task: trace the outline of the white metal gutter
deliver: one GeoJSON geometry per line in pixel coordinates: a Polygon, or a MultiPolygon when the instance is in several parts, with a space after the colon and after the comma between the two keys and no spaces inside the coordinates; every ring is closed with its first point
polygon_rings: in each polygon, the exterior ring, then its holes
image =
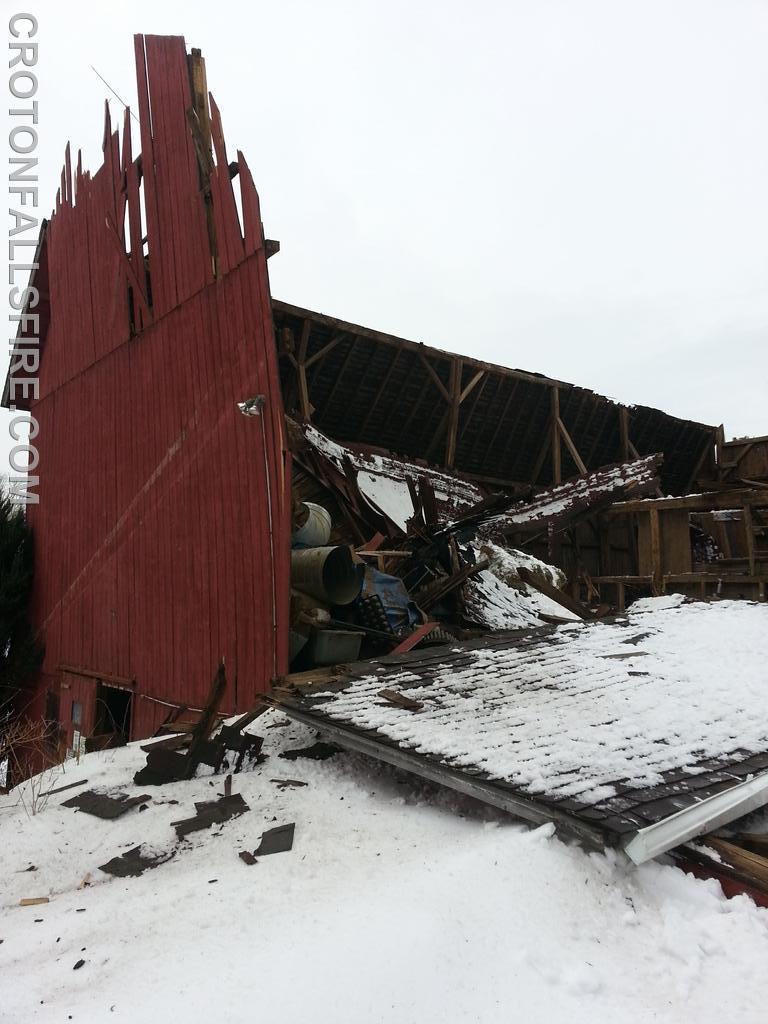
{"type": "Polygon", "coordinates": [[[768,770],[711,797],[707,798],[656,823],[631,834],[624,844],[624,850],[635,864],[642,864],[695,837],[720,827],[768,803],[768,770]]]}

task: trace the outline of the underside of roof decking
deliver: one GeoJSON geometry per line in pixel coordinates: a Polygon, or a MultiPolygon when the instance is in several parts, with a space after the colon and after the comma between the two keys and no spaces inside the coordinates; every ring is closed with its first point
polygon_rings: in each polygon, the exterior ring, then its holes
{"type": "Polygon", "coordinates": [[[338,441],[371,445],[441,465],[491,484],[547,484],[640,455],[663,453],[662,488],[673,495],[688,492],[700,476],[713,476],[716,427],[677,418],[645,406],[624,407],[587,389],[528,372],[498,366],[415,343],[278,301],[272,300],[286,411],[307,419],[338,441]],[[558,454],[553,457],[553,431],[559,437],[558,454]]]}
{"type": "Polygon", "coordinates": [[[620,845],[640,862],[768,802],[768,696],[757,677],[728,677],[728,663],[738,665],[739,647],[765,646],[766,607],[725,602],[718,605],[696,604],[637,614],[608,622],[493,634],[476,641],[339,668],[330,675],[288,680],[274,694],[284,712],[313,725],[343,745],[471,795],[533,822],[550,821],[593,845],[620,845]],[[697,667],[696,645],[723,653],[703,652],[708,667],[697,667]],[[688,645],[689,668],[679,656],[688,645]],[[724,635],[729,635],[729,652],[722,651],[724,635]]]}

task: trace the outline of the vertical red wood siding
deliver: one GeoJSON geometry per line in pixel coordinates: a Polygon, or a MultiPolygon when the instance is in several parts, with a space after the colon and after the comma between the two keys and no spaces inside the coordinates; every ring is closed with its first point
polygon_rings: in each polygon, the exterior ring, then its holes
{"type": "Polygon", "coordinates": [[[289,569],[289,470],[274,342],[269,284],[258,196],[244,158],[238,153],[241,226],[218,111],[211,99],[211,124],[215,158],[209,184],[219,268],[214,278],[203,187],[186,111],[192,106],[185,42],[181,37],[135,37],[142,154],[134,160],[127,113],[119,136],[106,109],[102,166],[92,175],[66,157],[61,188],[44,242],[51,316],[42,347],[39,399],[31,405],[39,424],[39,504],[28,508],[36,545],[35,620],[47,647],[39,691],[67,665],[136,680],[133,737],[146,736],[169,711],[163,702],[201,705],[219,660],[225,659],[230,686],[224,703],[230,711],[246,709],[286,666],[289,569]],[[237,403],[261,395],[265,399],[260,415],[242,416],[237,403]],[[130,333],[128,289],[133,291],[135,334],[130,333]]]}

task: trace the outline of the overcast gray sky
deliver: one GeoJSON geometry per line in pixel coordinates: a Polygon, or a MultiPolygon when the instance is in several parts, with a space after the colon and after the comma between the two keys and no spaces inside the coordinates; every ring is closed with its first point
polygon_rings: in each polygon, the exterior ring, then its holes
{"type": "MultiPolygon", "coordinates": [[[[134,108],[133,32],[181,34],[207,58],[208,81],[221,109],[230,153],[244,149],[260,193],[266,232],[283,246],[269,264],[274,296],[401,336],[577,383],[624,402],[650,404],[682,416],[725,425],[727,436],[768,433],[768,0],[510,0],[506,2],[283,0],[266,4],[135,0],[130,6],[25,0],[40,21],[40,137],[42,213],[52,205],[66,139],[83,149],[85,167],[99,166],[104,97],[111,99],[114,120],[122,110],[90,68],[91,63],[134,108]]],[[[5,413],[0,424],[1,447],[7,449],[5,413]]]]}

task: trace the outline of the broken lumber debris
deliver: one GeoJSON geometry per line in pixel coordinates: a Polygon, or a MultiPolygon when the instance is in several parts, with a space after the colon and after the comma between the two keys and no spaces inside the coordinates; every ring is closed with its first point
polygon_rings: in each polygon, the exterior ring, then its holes
{"type": "MultiPolygon", "coordinates": [[[[307,424],[288,423],[294,460],[290,677],[331,665],[356,662],[480,635],[490,629],[539,624],[539,606],[552,611],[538,595],[542,593],[582,619],[594,614],[554,585],[558,575],[564,585],[566,576],[526,554],[517,559],[551,577],[552,589],[524,584],[520,575],[498,574],[496,563],[505,550],[507,526],[529,526],[535,532],[569,529],[576,517],[604,507],[613,500],[652,492],[658,482],[659,456],[640,457],[626,465],[613,466],[520,501],[519,493],[486,493],[479,484],[392,455],[341,446],[307,424]],[[350,577],[342,600],[335,576],[350,577]],[[357,564],[362,586],[352,586],[352,570],[357,564]],[[316,567],[312,580],[304,565],[316,567]],[[495,553],[489,558],[485,545],[495,553]]],[[[603,603],[601,614],[611,609],[603,603]]]]}
{"type": "Polygon", "coordinates": [[[209,828],[214,824],[220,824],[233,817],[237,817],[251,809],[239,793],[228,796],[221,796],[217,800],[197,802],[195,804],[196,812],[195,816],[177,821],[172,823],[178,837],[183,838],[191,833],[209,828]]]}
{"type": "Polygon", "coordinates": [[[582,619],[587,619],[592,617],[588,608],[580,602],[570,597],[564,592],[553,586],[539,576],[533,573],[522,565],[518,570],[519,575],[522,580],[551,599],[582,619]]]}
{"type": "Polygon", "coordinates": [[[276,785],[278,789],[282,790],[292,788],[306,787],[308,783],[304,781],[293,779],[282,779],[274,778],[269,780],[276,785]]]}
{"type": "Polygon", "coordinates": [[[88,780],[87,779],[84,779],[74,782],[46,791],[40,795],[45,797],[55,795],[73,788],[76,788],[82,785],[87,784],[88,780]]]}
{"type": "Polygon", "coordinates": [[[671,856],[675,863],[684,870],[698,877],[716,879],[720,884],[726,896],[747,895],[758,905],[768,908],[768,838],[768,834],[737,834],[728,836],[704,835],[698,841],[685,844],[672,851],[671,856]]]}
{"type": "Polygon", "coordinates": [[[261,757],[262,737],[248,734],[242,731],[267,709],[266,703],[259,703],[255,709],[241,716],[231,724],[220,724],[220,706],[227,686],[224,664],[221,663],[214,678],[206,705],[199,713],[198,721],[183,721],[176,719],[163,724],[162,731],[171,734],[142,746],[147,755],[147,764],[134,775],[136,785],[157,785],[192,778],[199,764],[205,764],[218,771],[225,762],[228,754],[236,754],[234,773],[240,771],[246,759],[256,763],[261,757]]]}
{"type": "Polygon", "coordinates": [[[174,857],[174,851],[159,854],[143,853],[141,844],[123,854],[115,857],[100,866],[99,870],[119,878],[132,877],[137,877],[147,870],[156,867],[174,857]]]}
{"type": "Polygon", "coordinates": [[[293,845],[295,830],[295,823],[290,823],[266,830],[262,835],[259,846],[254,852],[254,857],[290,851],[293,845]]]}
{"type": "Polygon", "coordinates": [[[325,760],[341,752],[341,748],[335,744],[319,741],[308,746],[284,751],[280,753],[279,757],[288,760],[295,760],[301,758],[305,758],[313,760],[325,760]]]}
{"type": "Polygon", "coordinates": [[[142,794],[138,796],[129,796],[123,793],[112,795],[90,790],[62,802],[61,806],[73,808],[88,814],[107,820],[113,820],[119,818],[132,808],[152,799],[151,794],[142,794]]]}
{"type": "Polygon", "coordinates": [[[415,700],[396,690],[386,688],[378,692],[379,696],[389,703],[410,711],[416,712],[422,710],[424,706],[423,702],[415,700]]]}

